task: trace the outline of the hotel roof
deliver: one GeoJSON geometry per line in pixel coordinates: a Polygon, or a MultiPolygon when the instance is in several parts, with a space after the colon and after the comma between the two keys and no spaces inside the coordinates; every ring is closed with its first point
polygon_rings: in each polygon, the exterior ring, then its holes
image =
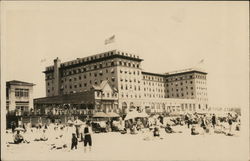
{"type": "Polygon", "coordinates": [[[185,69],[173,71],[165,73],[165,75],[169,76],[182,74],[196,72],[204,74],[206,74],[208,73],[203,70],[199,68],[187,68],[189,69],[185,69]]]}
{"type": "MultiPolygon", "coordinates": [[[[80,65],[85,65],[102,61],[115,58],[119,58],[131,60],[136,61],[143,61],[143,59],[139,58],[140,57],[134,54],[118,50],[114,49],[116,50],[111,50],[106,52],[102,52],[102,53],[89,56],[82,58],[78,58],[71,61],[69,61],[61,63],[61,68],[67,68],[76,67],[80,65]]],[[[46,71],[43,72],[45,73],[51,71],[55,70],[54,69],[53,65],[51,66],[46,67],[46,71]]]]}

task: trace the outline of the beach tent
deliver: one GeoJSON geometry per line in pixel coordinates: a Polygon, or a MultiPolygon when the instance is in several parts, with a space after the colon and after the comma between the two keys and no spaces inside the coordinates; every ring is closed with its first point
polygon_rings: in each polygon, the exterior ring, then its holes
{"type": "Polygon", "coordinates": [[[78,119],[74,121],[73,124],[77,126],[83,125],[84,123],[84,122],[78,119]]]}
{"type": "Polygon", "coordinates": [[[137,111],[134,110],[130,112],[126,115],[125,120],[127,120],[137,118],[142,118],[147,117],[149,116],[145,113],[144,112],[140,113],[137,111]]]}
{"type": "Polygon", "coordinates": [[[107,116],[112,118],[113,117],[119,117],[121,116],[116,113],[112,112],[111,112],[106,114],[107,116]]]}
{"type": "Polygon", "coordinates": [[[138,117],[143,118],[149,117],[149,115],[145,112],[140,112],[142,113],[138,113],[138,117]]]}
{"type": "Polygon", "coordinates": [[[108,115],[103,112],[96,112],[93,116],[93,118],[105,118],[110,117],[108,115]]]}
{"type": "Polygon", "coordinates": [[[67,124],[74,124],[74,122],[70,120],[69,121],[68,119],[67,124]]]}

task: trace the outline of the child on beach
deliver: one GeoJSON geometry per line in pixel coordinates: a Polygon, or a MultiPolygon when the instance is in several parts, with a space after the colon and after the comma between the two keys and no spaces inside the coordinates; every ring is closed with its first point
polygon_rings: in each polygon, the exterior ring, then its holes
{"type": "Polygon", "coordinates": [[[75,133],[72,134],[72,139],[71,150],[73,150],[73,148],[77,149],[78,140],[75,133]]]}

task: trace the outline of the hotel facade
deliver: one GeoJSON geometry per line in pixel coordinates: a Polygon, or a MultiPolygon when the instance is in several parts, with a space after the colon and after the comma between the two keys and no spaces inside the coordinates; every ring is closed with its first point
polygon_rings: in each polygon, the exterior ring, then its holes
{"type": "MultiPolygon", "coordinates": [[[[35,99],[34,102],[35,106],[43,107],[46,103],[45,99],[49,102],[50,98],[74,95],[92,91],[93,95],[92,99],[94,100],[91,106],[95,109],[98,109],[104,111],[112,111],[125,113],[131,108],[137,108],[152,113],[173,112],[200,112],[209,110],[208,104],[206,80],[207,73],[198,69],[189,69],[178,71],[159,74],[160,73],[152,73],[143,71],[142,64],[143,59],[136,55],[118,50],[114,50],[102,53],[83,58],[78,58],[74,60],[66,62],[61,62],[59,58],[55,58],[53,66],[48,66],[44,72],[45,76],[46,90],[46,97],[35,99]],[[99,99],[102,95],[101,101],[94,101],[99,99]]],[[[86,106],[88,101],[83,98],[83,101],[77,105],[81,106],[86,106]]]]}

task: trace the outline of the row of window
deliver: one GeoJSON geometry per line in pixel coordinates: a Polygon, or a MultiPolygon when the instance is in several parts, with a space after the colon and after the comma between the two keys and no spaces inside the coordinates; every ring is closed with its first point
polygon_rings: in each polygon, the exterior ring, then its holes
{"type": "Polygon", "coordinates": [[[162,94],[156,94],[146,93],[145,92],[144,97],[155,98],[164,98],[164,95],[162,94]]]}
{"type": "MultiPolygon", "coordinates": [[[[180,91],[183,91],[185,89],[181,88],[180,87],[180,91]]],[[[174,90],[176,90],[177,93],[179,90],[178,88],[174,90]]],[[[191,87],[189,88],[192,90],[195,88],[191,87]]],[[[186,90],[188,90],[188,86],[186,86],[186,90]]],[[[171,91],[174,91],[173,87],[172,89],[171,87],[171,91]]],[[[169,89],[167,89],[167,92],[169,92],[169,89]]]]}
{"type": "Polygon", "coordinates": [[[127,70],[129,71],[126,70],[122,71],[124,70],[120,70],[121,75],[123,73],[128,74],[132,75],[130,74],[137,75],[135,74],[140,75],[140,71],[135,72],[137,71],[133,71],[127,70]]]}
{"type": "Polygon", "coordinates": [[[197,84],[206,84],[206,82],[204,81],[196,81],[197,84]]]}
{"type": "MultiPolygon", "coordinates": [[[[128,95],[130,94],[125,94],[121,93],[121,97],[124,98],[133,98],[133,95],[132,94],[128,95]]],[[[134,94],[134,98],[141,98],[141,95],[140,94],[136,95],[138,94],[134,94]]]]}
{"type": "Polygon", "coordinates": [[[197,87],[197,89],[203,90],[207,90],[207,88],[203,87],[197,87]]]}
{"type": "Polygon", "coordinates": [[[166,82],[172,81],[176,81],[186,79],[190,79],[194,78],[193,75],[188,75],[190,76],[186,75],[188,76],[175,77],[169,78],[166,79],[166,82]]]}
{"type": "MultiPolygon", "coordinates": [[[[162,89],[155,88],[157,89],[152,89],[152,92],[164,92],[164,90],[162,89]]],[[[148,91],[147,90],[151,92],[151,88],[144,88],[144,91],[148,91]]]]}
{"type": "Polygon", "coordinates": [[[127,86],[129,85],[121,85],[120,88],[121,86],[121,90],[129,90],[130,89],[131,90],[132,89],[136,91],[136,90],[140,91],[140,86],[138,86],[134,85],[134,89],[132,85],[127,86]]]}
{"type": "Polygon", "coordinates": [[[96,64],[90,65],[83,67],[75,69],[70,69],[63,72],[63,76],[65,76],[81,73],[86,72],[92,70],[101,69],[109,67],[117,66],[118,65],[130,67],[137,68],[138,68],[141,66],[137,63],[136,65],[134,62],[126,61],[112,61],[110,62],[103,62],[96,64]]]}
{"type": "MultiPolygon", "coordinates": [[[[77,86],[77,84],[71,85],[69,85],[69,89],[72,89],[74,86],[75,89],[79,87],[79,88],[83,87],[87,87],[88,85],[88,83],[82,83],[84,84],[79,83],[77,86]]],[[[96,80],[93,81],[93,83],[92,85],[92,80],[90,80],[89,83],[90,87],[91,86],[94,84],[94,85],[98,85],[98,81],[96,80]]],[[[65,86],[61,86],[61,89],[67,89],[68,87],[66,84],[65,86]]],[[[111,80],[113,82],[115,82],[115,78],[113,76],[111,80]]],[[[48,89],[48,93],[50,93],[50,89],[48,89]]],[[[99,83],[100,83],[104,80],[100,80],[99,83]]],[[[54,90],[53,86],[52,88],[52,92],[54,90]]]]}
{"type": "Polygon", "coordinates": [[[144,75],[143,78],[144,79],[158,81],[163,81],[163,78],[159,77],[153,76],[144,75]]]}
{"type": "MultiPolygon", "coordinates": [[[[71,80],[75,81],[85,79],[87,79],[87,75],[86,74],[82,76],[80,75],[77,77],[71,78],[71,77],[68,79],[70,83],[71,82],[73,81],[71,80]]],[[[61,83],[63,83],[67,81],[67,78],[63,78],[65,79],[61,79],[61,83]]],[[[93,76],[96,77],[97,77],[98,74],[97,73],[93,73],[93,76]]],[[[111,73],[115,73],[114,70],[111,69],[111,73]]],[[[91,77],[92,75],[91,71],[88,75],[91,77]]],[[[103,75],[102,71],[101,73],[100,71],[99,75],[103,75]]],[[[47,82],[48,87],[50,84],[50,82],[47,82]]],[[[108,73],[109,72],[107,68],[106,73],[108,73]]]]}
{"type": "MultiPolygon", "coordinates": [[[[174,94],[172,93],[171,95],[167,95],[167,98],[170,98],[170,96],[174,97],[178,97],[176,98],[180,97],[184,97],[185,96],[184,93],[180,93],[174,94]]],[[[186,96],[190,95],[189,94],[189,92],[186,92],[186,96]]],[[[191,92],[191,96],[195,95],[193,94],[195,93],[191,92]]]]}
{"type": "Polygon", "coordinates": [[[132,79],[130,79],[124,78],[126,79],[120,78],[120,81],[123,82],[123,81],[126,82],[130,82],[130,83],[132,82],[136,83],[136,82],[140,83],[139,79],[138,82],[135,78],[133,82],[132,79]]]}
{"type": "Polygon", "coordinates": [[[98,97],[102,97],[100,96],[105,97],[116,97],[118,95],[115,93],[109,93],[97,92],[96,96],[97,94],[98,97]]]}
{"type": "Polygon", "coordinates": [[[162,83],[152,82],[148,81],[144,81],[144,85],[147,85],[152,86],[150,85],[154,86],[158,86],[162,87],[166,84],[162,83]]]}
{"type": "MultiPolygon", "coordinates": [[[[179,84],[182,85],[185,83],[183,82],[178,82],[180,83],[176,82],[175,83],[171,82],[173,83],[167,83],[166,85],[167,87],[171,85],[173,85],[178,86],[179,84]]],[[[186,81],[185,82],[187,85],[188,83],[189,82],[189,84],[193,84],[193,81],[186,81]]]]}
{"type": "MultiPolygon", "coordinates": [[[[87,72],[91,70],[95,70],[100,68],[103,69],[103,68],[102,64],[98,65],[100,66],[94,65],[87,67],[75,69],[70,69],[66,71],[63,72],[63,76],[66,76],[76,74],[87,72]]],[[[108,61],[106,64],[108,65],[105,67],[110,67],[114,66],[114,62],[111,62],[109,65],[108,61]]],[[[106,73],[108,73],[108,69],[106,69],[106,73]]],[[[113,68],[110,70],[114,70],[113,68]]]]}
{"type": "Polygon", "coordinates": [[[29,89],[24,89],[16,88],[15,91],[15,96],[18,97],[29,97],[29,89]]]}
{"type": "Polygon", "coordinates": [[[206,79],[206,76],[204,75],[196,75],[196,78],[202,79],[206,79]]]}

